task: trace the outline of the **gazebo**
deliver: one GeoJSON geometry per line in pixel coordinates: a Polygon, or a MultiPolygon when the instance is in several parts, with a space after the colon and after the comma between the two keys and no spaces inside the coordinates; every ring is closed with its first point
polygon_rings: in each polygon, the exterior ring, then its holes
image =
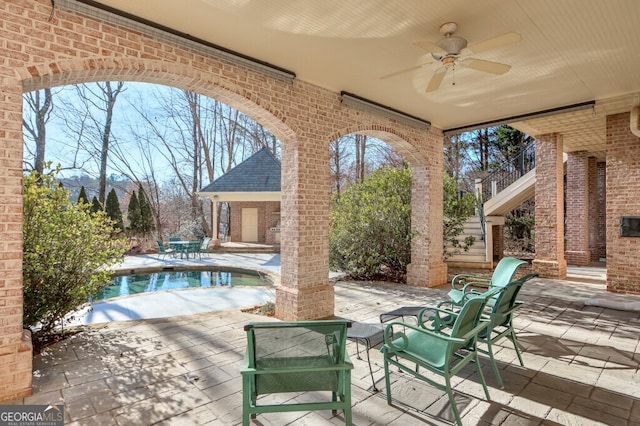
{"type": "MultiPolygon", "coordinates": [[[[229,202],[230,241],[276,245],[280,243],[280,212],[281,190],[281,163],[266,147],[261,149],[238,165],[203,188],[197,195],[213,200],[213,213],[212,224],[218,224],[218,213],[217,204],[221,202],[229,202]]],[[[218,233],[214,232],[214,244],[217,244],[218,233]]]]}

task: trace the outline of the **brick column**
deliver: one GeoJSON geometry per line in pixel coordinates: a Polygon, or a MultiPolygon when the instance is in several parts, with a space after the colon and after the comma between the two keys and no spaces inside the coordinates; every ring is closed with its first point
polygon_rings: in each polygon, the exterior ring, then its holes
{"type": "Polygon", "coordinates": [[[566,207],[566,247],[565,256],[568,264],[583,266],[589,265],[591,258],[589,247],[589,211],[590,207],[589,192],[589,158],[585,151],[568,153],[567,170],[566,207]]]}
{"type": "Polygon", "coordinates": [[[329,235],[329,204],[330,185],[327,143],[323,142],[329,139],[327,135],[314,134],[311,124],[307,130],[313,137],[301,136],[299,140],[282,144],[282,183],[281,226],[281,284],[276,290],[276,318],[289,321],[317,319],[334,316],[334,288],[329,283],[328,245],[329,235]]]}
{"type": "Polygon", "coordinates": [[[599,162],[597,165],[597,193],[598,215],[597,220],[598,232],[597,239],[598,257],[603,259],[607,258],[606,241],[606,184],[606,162],[599,162]]]}
{"type": "MultiPolygon", "coordinates": [[[[3,94],[0,101],[0,147],[0,168],[2,201],[0,205],[0,214],[2,218],[0,225],[2,236],[0,243],[0,267],[2,274],[0,281],[0,402],[31,395],[32,373],[32,349],[30,332],[23,330],[22,261],[22,86],[20,81],[4,78],[0,81],[0,90],[3,94]]],[[[11,75],[11,71],[3,70],[2,75],[11,75]]]]}
{"type": "Polygon", "coordinates": [[[640,208],[640,169],[637,162],[640,157],[640,139],[630,132],[630,113],[624,113],[607,116],[606,143],[607,147],[606,158],[606,193],[607,271],[607,290],[612,292],[634,294],[640,294],[640,274],[638,266],[640,262],[640,237],[624,237],[620,235],[620,217],[625,216],[639,216],[640,208]]]}
{"type": "Polygon", "coordinates": [[[407,283],[411,285],[433,287],[447,283],[447,266],[443,259],[443,237],[442,233],[443,219],[443,162],[442,158],[443,136],[441,130],[431,127],[428,132],[427,143],[420,147],[423,151],[422,155],[429,160],[428,165],[412,164],[412,229],[416,232],[411,245],[411,262],[407,268],[407,283]],[[427,147],[434,152],[426,152],[427,147]]]}
{"type": "Polygon", "coordinates": [[[598,245],[598,237],[599,231],[598,218],[599,214],[598,209],[598,167],[597,159],[594,157],[590,157],[588,165],[588,188],[589,222],[588,226],[589,232],[589,243],[590,261],[594,262],[599,260],[598,245]]]}
{"type": "Polygon", "coordinates": [[[564,247],[563,174],[563,147],[561,135],[553,133],[536,137],[536,177],[535,200],[535,238],[536,258],[533,262],[534,269],[541,277],[550,278],[566,278],[566,262],[564,256],[564,247]]]}

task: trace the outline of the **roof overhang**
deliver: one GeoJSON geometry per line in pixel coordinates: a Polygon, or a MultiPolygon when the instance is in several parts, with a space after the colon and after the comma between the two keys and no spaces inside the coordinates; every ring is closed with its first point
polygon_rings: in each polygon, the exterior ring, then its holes
{"type": "Polygon", "coordinates": [[[281,192],[197,192],[198,197],[208,198],[214,201],[221,202],[259,202],[270,201],[281,202],[281,192]]]}

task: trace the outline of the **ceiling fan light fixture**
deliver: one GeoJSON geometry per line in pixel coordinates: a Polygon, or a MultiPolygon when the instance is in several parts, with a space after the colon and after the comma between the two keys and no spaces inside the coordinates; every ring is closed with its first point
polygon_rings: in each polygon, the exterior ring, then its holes
{"type": "Polygon", "coordinates": [[[467,40],[461,37],[451,35],[437,41],[436,44],[438,46],[449,54],[458,55],[461,51],[463,49],[467,47],[467,40]]]}

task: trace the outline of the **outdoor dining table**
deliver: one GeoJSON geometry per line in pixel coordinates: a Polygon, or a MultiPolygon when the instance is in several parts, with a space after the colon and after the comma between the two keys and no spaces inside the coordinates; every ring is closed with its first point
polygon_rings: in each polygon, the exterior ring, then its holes
{"type": "Polygon", "coordinates": [[[185,255],[187,260],[189,259],[189,252],[187,249],[190,243],[192,243],[195,241],[185,240],[176,240],[172,241],[169,241],[169,247],[175,250],[180,253],[180,258],[182,259],[185,255]]]}

